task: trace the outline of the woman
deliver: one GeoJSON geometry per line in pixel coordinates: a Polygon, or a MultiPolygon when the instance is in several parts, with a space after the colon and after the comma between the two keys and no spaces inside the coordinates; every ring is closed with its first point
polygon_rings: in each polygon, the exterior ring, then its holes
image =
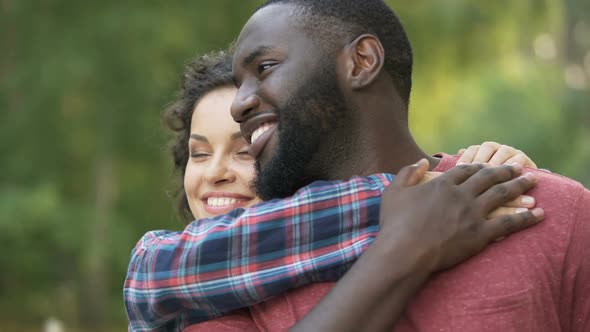
{"type": "MultiPolygon", "coordinates": [[[[231,59],[225,52],[202,57],[189,65],[184,75],[184,85],[178,99],[164,114],[166,122],[171,129],[178,134],[172,147],[174,163],[182,178],[178,192],[178,209],[181,216],[188,222],[201,218],[208,218],[227,213],[237,208],[250,206],[260,202],[249,185],[254,176],[253,158],[247,154],[248,144],[241,135],[239,125],[233,121],[229,113],[229,108],[236,93],[231,74],[231,59]]],[[[277,310],[281,310],[293,303],[299,303],[300,289],[272,300],[218,319],[187,327],[181,317],[169,317],[173,325],[166,326],[167,329],[185,328],[185,331],[220,331],[224,330],[237,331],[282,330],[289,328],[297,322],[273,318],[277,310]]],[[[479,147],[470,147],[464,155],[462,162],[486,162],[491,160],[495,164],[518,161],[534,166],[526,156],[510,147],[500,146],[494,143],[487,143],[479,147]]],[[[307,312],[311,307],[303,303],[296,308],[307,312]]],[[[341,313],[337,313],[328,319],[336,320],[341,313]]],[[[313,289],[314,285],[303,288],[313,289]]]]}
{"type": "Polygon", "coordinates": [[[252,191],[250,184],[254,176],[253,159],[248,153],[248,144],[241,134],[239,125],[233,121],[228,111],[236,92],[228,66],[229,59],[225,53],[203,57],[189,66],[185,75],[185,89],[194,90],[196,94],[186,93],[165,112],[165,119],[169,127],[178,133],[177,138],[172,148],[175,166],[181,175],[182,185],[179,189],[178,205],[179,213],[187,222],[200,218],[211,217],[226,213],[236,208],[252,205],[260,201],[252,191]]]}

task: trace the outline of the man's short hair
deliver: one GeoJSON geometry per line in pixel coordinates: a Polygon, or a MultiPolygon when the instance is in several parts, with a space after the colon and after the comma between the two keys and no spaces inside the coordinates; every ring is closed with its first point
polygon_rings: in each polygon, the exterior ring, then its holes
{"type": "Polygon", "coordinates": [[[411,79],[413,60],[412,48],[405,31],[399,19],[392,9],[381,0],[268,0],[257,10],[273,5],[291,5],[300,9],[293,12],[294,22],[307,32],[325,48],[334,47],[340,41],[350,42],[362,34],[374,34],[381,42],[385,51],[385,58],[384,69],[390,76],[402,99],[408,104],[410,96],[412,83],[411,79]]]}

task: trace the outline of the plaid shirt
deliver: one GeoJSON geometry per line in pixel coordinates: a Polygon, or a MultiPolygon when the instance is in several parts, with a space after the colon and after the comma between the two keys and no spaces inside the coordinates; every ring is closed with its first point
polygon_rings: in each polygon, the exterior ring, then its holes
{"type": "Polygon", "coordinates": [[[393,179],[393,175],[379,174],[366,177],[357,177],[345,182],[316,182],[300,190],[291,198],[268,201],[246,209],[237,209],[226,215],[194,221],[182,232],[153,231],[146,234],[133,250],[124,289],[124,295],[130,331],[178,331],[187,326],[221,316],[234,310],[250,306],[286,292],[290,289],[312,283],[338,280],[373,241],[378,231],[381,194],[393,179]]]}

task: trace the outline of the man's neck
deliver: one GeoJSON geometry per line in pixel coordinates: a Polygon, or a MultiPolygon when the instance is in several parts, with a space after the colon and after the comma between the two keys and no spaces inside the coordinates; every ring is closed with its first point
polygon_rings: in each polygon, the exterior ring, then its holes
{"type": "Polygon", "coordinates": [[[323,146],[327,149],[321,152],[331,157],[331,162],[324,172],[319,173],[327,176],[329,180],[348,179],[353,176],[365,176],[377,173],[388,173],[397,174],[401,168],[415,163],[424,157],[430,161],[430,170],[434,169],[441,160],[425,153],[416,142],[410,132],[408,122],[408,104],[400,98],[388,76],[384,76],[369,89],[354,92],[354,97],[348,100],[354,113],[350,113],[352,118],[345,122],[341,128],[337,129],[331,143],[323,146]]]}
{"type": "Polygon", "coordinates": [[[354,175],[363,176],[378,173],[389,173],[396,174],[401,168],[415,163],[424,157],[430,161],[430,171],[438,165],[440,159],[429,155],[422,150],[414,139],[409,130],[407,118],[404,113],[387,110],[379,112],[376,107],[370,112],[360,112],[361,116],[357,120],[357,126],[359,130],[354,133],[355,138],[350,141],[347,161],[340,164],[335,164],[330,173],[333,179],[347,179],[354,175]]]}
{"type": "Polygon", "coordinates": [[[423,158],[428,159],[430,166],[430,170],[434,169],[440,161],[440,158],[434,157],[427,154],[420,148],[412,137],[408,135],[402,140],[389,137],[383,137],[373,144],[366,144],[364,148],[355,153],[353,158],[348,161],[345,167],[341,167],[333,172],[335,179],[347,179],[354,175],[363,176],[379,173],[386,173],[397,174],[401,168],[415,163],[423,158]]]}

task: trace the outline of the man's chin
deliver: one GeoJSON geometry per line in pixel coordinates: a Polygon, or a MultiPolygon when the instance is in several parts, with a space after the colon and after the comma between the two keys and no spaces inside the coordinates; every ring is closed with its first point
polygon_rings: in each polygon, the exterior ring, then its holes
{"type": "Polygon", "coordinates": [[[254,189],[256,193],[261,199],[266,200],[289,197],[298,189],[293,190],[294,185],[293,181],[296,180],[289,176],[291,172],[288,170],[286,166],[282,166],[275,162],[271,159],[263,164],[257,160],[256,165],[256,178],[254,181],[254,189]]]}

